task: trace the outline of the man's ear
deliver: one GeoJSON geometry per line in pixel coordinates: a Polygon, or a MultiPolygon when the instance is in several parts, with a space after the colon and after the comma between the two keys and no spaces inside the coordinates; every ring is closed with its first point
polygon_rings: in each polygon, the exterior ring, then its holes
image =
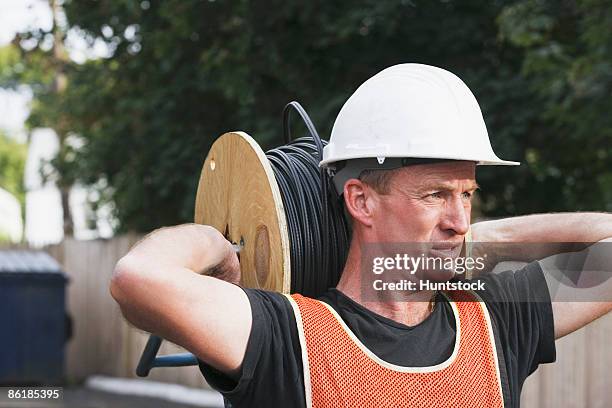
{"type": "Polygon", "coordinates": [[[367,185],[360,180],[354,178],[347,181],[344,186],[343,195],[345,206],[347,210],[354,220],[368,227],[372,225],[372,212],[375,202],[374,191],[367,185]]]}

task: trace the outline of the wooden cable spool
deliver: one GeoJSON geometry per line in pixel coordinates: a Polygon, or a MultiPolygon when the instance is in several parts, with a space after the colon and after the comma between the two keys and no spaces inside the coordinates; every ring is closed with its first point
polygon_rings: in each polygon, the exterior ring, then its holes
{"type": "Polygon", "coordinates": [[[290,244],[287,223],[281,195],[273,170],[264,152],[253,138],[246,133],[237,131],[224,134],[215,141],[207,156],[202,169],[197,192],[195,208],[195,223],[213,226],[231,242],[240,245],[241,285],[251,288],[258,288],[285,293],[290,293],[291,277],[290,244]]]}

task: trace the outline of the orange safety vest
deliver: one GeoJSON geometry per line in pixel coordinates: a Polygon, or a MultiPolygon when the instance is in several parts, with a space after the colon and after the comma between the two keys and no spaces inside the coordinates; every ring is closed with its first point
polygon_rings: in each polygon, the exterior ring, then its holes
{"type": "Polygon", "coordinates": [[[323,302],[296,294],[287,296],[294,309],[302,353],[306,408],[355,408],[446,407],[503,407],[503,400],[499,368],[490,318],[485,304],[469,292],[455,292],[447,294],[454,313],[456,325],[456,339],[453,353],[446,361],[431,367],[405,367],[392,364],[377,357],[358,339],[332,307],[323,302]]]}

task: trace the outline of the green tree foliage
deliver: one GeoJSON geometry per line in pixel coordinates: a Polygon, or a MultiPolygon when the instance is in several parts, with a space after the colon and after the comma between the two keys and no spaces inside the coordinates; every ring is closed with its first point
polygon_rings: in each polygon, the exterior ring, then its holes
{"type": "Polygon", "coordinates": [[[524,159],[532,176],[516,183],[515,190],[522,198],[518,211],[530,211],[534,208],[545,210],[572,210],[583,209],[612,210],[612,117],[609,113],[612,103],[612,2],[597,0],[565,1],[564,2],[527,0],[506,7],[499,17],[499,38],[520,50],[520,71],[533,97],[527,107],[538,111],[527,131],[529,138],[524,150],[524,159]]]}
{"type": "MultiPolygon", "coordinates": [[[[64,8],[70,28],[77,29],[90,42],[104,40],[111,49],[111,56],[64,67],[69,84],[62,96],[42,91],[35,95],[35,108],[29,122],[34,125],[54,122],[82,139],[80,144],[68,145],[60,173],[70,182],[77,180],[100,187],[102,200],[112,200],[121,229],[146,231],[158,226],[192,220],[196,186],[205,155],[214,139],[226,131],[247,130],[265,149],[282,143],[280,113],[285,103],[296,98],[307,108],[323,136],[327,137],[340,106],[361,82],[385,67],[402,62],[419,62],[445,67],[462,77],[479,99],[495,150],[501,157],[523,161],[521,168],[482,169],[479,176],[483,212],[492,216],[550,210],[611,209],[610,141],[611,119],[606,113],[612,81],[610,3],[597,1],[392,1],[388,0],[336,1],[227,1],[173,0],[158,1],[104,0],[90,2],[66,0],[64,8]]],[[[37,32],[28,36],[39,45],[21,52],[39,59],[32,62],[42,67],[49,59],[42,46],[47,33],[37,32]]]]}
{"type": "Polygon", "coordinates": [[[21,205],[23,213],[25,202],[24,173],[26,155],[26,145],[17,142],[0,132],[0,187],[15,196],[21,205]]]}

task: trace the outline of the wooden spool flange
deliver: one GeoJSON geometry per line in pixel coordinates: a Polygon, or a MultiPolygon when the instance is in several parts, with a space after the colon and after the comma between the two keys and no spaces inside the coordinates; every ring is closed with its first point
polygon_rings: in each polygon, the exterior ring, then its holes
{"type": "Polygon", "coordinates": [[[289,239],[286,218],[279,188],[271,166],[265,154],[253,138],[243,132],[230,132],[223,135],[214,142],[206,158],[199,182],[195,207],[195,222],[213,226],[232,242],[240,245],[241,285],[252,288],[260,288],[289,294],[291,281],[289,239]]]}

